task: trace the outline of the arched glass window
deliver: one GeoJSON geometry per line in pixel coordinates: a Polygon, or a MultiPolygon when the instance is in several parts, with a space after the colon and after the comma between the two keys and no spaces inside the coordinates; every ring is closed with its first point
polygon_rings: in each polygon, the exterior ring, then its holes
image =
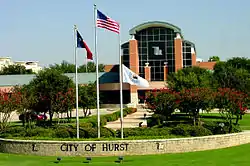
{"type": "Polygon", "coordinates": [[[165,62],[167,62],[168,68],[168,72],[170,73],[175,71],[174,45],[174,39],[176,36],[176,34],[173,29],[160,27],[151,27],[142,30],[136,33],[135,37],[138,41],[139,63],[139,70],[140,76],[144,77],[145,75],[144,71],[145,63],[149,63],[149,65],[151,68],[151,80],[154,81],[163,81],[164,79],[164,69],[163,67],[165,62]]]}

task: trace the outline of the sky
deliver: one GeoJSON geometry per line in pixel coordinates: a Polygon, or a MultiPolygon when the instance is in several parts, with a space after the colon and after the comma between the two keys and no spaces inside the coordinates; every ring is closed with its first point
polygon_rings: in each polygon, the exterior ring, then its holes
{"type": "MultiPolygon", "coordinates": [[[[149,21],[162,21],[170,23],[180,27],[185,39],[194,42],[196,46],[197,56],[207,61],[210,56],[218,56],[223,60],[237,56],[250,58],[250,46],[249,42],[250,34],[250,12],[249,8],[250,4],[250,0],[191,0],[189,1],[185,0],[129,0],[0,0],[0,57],[11,57],[15,61],[38,61],[42,66],[46,66],[50,64],[60,63],[65,60],[73,64],[74,60],[74,44],[73,25],[76,24],[83,38],[94,54],[94,15],[93,4],[96,4],[98,9],[113,19],[119,22],[121,26],[121,44],[130,39],[129,30],[139,24],[149,21]]],[[[115,64],[119,62],[119,38],[117,34],[103,29],[97,29],[97,51],[99,59],[99,63],[110,64],[115,64]]],[[[78,64],[85,64],[86,51],[78,48],[77,53],[78,64]]]]}

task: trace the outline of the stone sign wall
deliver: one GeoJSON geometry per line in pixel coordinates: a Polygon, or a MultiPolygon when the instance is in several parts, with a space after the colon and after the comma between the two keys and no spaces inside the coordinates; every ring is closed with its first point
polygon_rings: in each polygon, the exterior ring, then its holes
{"type": "Polygon", "coordinates": [[[28,154],[32,155],[49,156],[107,156],[130,155],[142,155],[151,154],[174,153],[196,151],[215,149],[223,148],[248,143],[250,143],[250,131],[245,132],[230,134],[199,137],[172,139],[146,140],[132,140],[110,141],[49,141],[27,140],[20,140],[0,139],[0,152],[5,153],[28,154]]]}

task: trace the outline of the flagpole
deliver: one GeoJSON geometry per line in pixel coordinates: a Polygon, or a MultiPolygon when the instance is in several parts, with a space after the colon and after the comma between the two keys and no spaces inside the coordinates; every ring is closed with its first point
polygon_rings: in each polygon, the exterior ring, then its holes
{"type": "Polygon", "coordinates": [[[119,56],[119,62],[120,60],[119,64],[120,63],[119,67],[119,71],[120,85],[120,115],[121,131],[121,139],[123,139],[123,85],[122,87],[123,83],[123,78],[122,63],[121,48],[121,39],[120,35],[121,37],[120,32],[118,36],[119,44],[119,52],[118,50],[119,56]]]}
{"type": "Polygon", "coordinates": [[[86,73],[88,73],[88,59],[86,55],[86,73]]]}
{"type": "Polygon", "coordinates": [[[74,50],[75,64],[75,78],[76,94],[76,119],[77,135],[77,139],[79,139],[79,117],[78,102],[78,78],[77,74],[78,76],[77,70],[78,66],[77,68],[77,52],[76,48],[77,50],[76,39],[76,32],[77,28],[75,24],[74,27],[74,42],[75,42],[74,46],[74,50]]]}
{"type": "Polygon", "coordinates": [[[95,49],[96,65],[96,82],[97,98],[97,113],[98,129],[98,138],[100,138],[100,110],[99,106],[100,108],[99,101],[99,66],[97,50],[97,27],[96,22],[97,22],[96,18],[97,20],[96,12],[97,14],[96,4],[94,4],[94,23],[95,27],[94,31],[95,37],[95,49]]]}

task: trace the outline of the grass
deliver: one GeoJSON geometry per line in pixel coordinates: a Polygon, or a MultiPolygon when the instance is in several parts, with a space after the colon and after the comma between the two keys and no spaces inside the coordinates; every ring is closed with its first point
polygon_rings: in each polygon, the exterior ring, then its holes
{"type": "MultiPolygon", "coordinates": [[[[201,119],[201,120],[206,121],[224,121],[220,114],[218,113],[200,113],[201,119]]],[[[250,114],[245,114],[243,117],[243,119],[239,121],[240,126],[242,130],[250,130],[250,114]]],[[[183,113],[176,113],[174,117],[173,118],[174,120],[172,121],[179,122],[185,122],[190,121],[192,124],[192,119],[189,118],[188,115],[187,115],[183,113]]]]}
{"type": "MultiPolygon", "coordinates": [[[[124,156],[124,161],[121,165],[128,166],[149,166],[153,165],[162,166],[202,166],[216,166],[214,165],[223,166],[249,166],[250,158],[248,152],[250,149],[250,144],[246,144],[240,146],[223,149],[206,151],[175,154],[150,155],[144,156],[124,156]]],[[[34,166],[32,165],[41,166],[55,166],[56,157],[46,157],[21,155],[5,154],[0,154],[0,166],[34,166]]],[[[93,157],[90,165],[95,166],[106,166],[119,165],[116,163],[117,157],[93,157]]],[[[87,165],[84,157],[62,157],[62,161],[58,164],[64,166],[68,166],[75,165],[73,166],[87,165]]]]}
{"type": "MultiPolygon", "coordinates": [[[[203,113],[205,114],[201,114],[201,115],[203,119],[204,120],[209,121],[207,120],[211,121],[209,120],[214,121],[220,121],[224,120],[222,119],[220,114],[218,113],[203,113]]],[[[239,124],[242,130],[250,130],[250,114],[245,114],[243,117],[243,119],[239,121],[239,124]]]]}
{"type": "Polygon", "coordinates": [[[242,130],[250,130],[250,114],[247,114],[243,116],[243,120],[240,120],[239,123],[242,130]]]}

